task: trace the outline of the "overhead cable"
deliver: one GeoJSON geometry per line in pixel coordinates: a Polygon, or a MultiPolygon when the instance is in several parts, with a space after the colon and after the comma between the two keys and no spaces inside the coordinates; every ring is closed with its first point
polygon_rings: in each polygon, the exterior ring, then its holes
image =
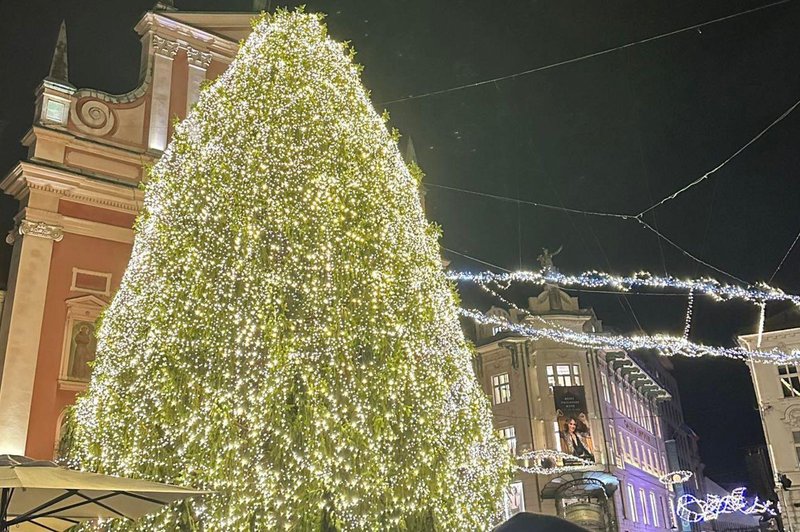
{"type": "Polygon", "coordinates": [[[510,74],[467,84],[457,86],[399,98],[382,102],[381,105],[389,105],[472,88],[516,78],[597,57],[678,34],[698,29],[703,27],[746,15],[788,3],[792,0],[780,0],[774,2],[725,16],[692,25],[635,41],[572,58],[510,74]]]}

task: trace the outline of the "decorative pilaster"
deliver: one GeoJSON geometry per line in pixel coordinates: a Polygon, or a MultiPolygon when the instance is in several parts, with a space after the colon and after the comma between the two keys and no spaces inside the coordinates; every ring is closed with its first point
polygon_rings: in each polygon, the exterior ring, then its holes
{"type": "Polygon", "coordinates": [[[152,49],[153,61],[152,102],[151,101],[148,146],[151,150],[162,151],[166,148],[167,142],[172,74],[172,63],[180,44],[153,34],[152,49]]]}
{"type": "Polygon", "coordinates": [[[53,244],[63,238],[63,229],[57,225],[23,219],[12,233],[13,250],[9,276],[7,297],[0,322],[0,399],[0,453],[25,455],[34,385],[46,298],[53,244]]]}
{"type": "Polygon", "coordinates": [[[206,72],[211,63],[212,57],[211,53],[202,51],[189,46],[187,53],[189,68],[187,90],[187,103],[186,112],[187,116],[199,97],[201,84],[206,78],[206,72]]]}

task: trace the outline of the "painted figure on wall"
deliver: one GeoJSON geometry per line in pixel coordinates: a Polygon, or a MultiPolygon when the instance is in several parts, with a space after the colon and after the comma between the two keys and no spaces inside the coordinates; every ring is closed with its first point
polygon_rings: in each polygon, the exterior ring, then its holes
{"type": "Polygon", "coordinates": [[[89,380],[90,374],[90,363],[95,359],[96,341],[94,333],[94,324],[90,322],[78,321],[73,324],[68,371],[68,378],[76,380],[89,380]]]}

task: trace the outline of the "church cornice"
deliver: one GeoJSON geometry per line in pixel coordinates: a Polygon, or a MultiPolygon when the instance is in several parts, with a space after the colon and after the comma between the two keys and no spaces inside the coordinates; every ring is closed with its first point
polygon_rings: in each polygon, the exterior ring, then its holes
{"type": "Polygon", "coordinates": [[[30,162],[20,162],[0,183],[0,187],[6,193],[18,199],[25,198],[33,191],[57,195],[75,202],[138,215],[142,205],[145,193],[140,189],[127,185],[101,181],[63,170],[30,162]]]}
{"type": "MultiPolygon", "coordinates": [[[[147,12],[133,29],[143,37],[149,34],[157,35],[161,38],[176,42],[182,48],[204,50],[211,54],[213,58],[229,64],[238,51],[239,43],[233,40],[211,32],[191,26],[173,18],[165,13],[159,13],[147,12]]],[[[217,17],[225,14],[213,14],[217,17]]],[[[200,18],[204,14],[197,14],[200,18]]]]}

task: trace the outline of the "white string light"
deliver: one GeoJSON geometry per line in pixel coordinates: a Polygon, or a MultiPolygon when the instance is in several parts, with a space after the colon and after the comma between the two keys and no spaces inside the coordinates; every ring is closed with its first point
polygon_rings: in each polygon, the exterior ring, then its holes
{"type": "Polygon", "coordinates": [[[559,343],[585,348],[615,349],[629,351],[648,349],[656,350],[663,355],[682,355],[692,357],[699,357],[704,355],[782,365],[799,363],[800,359],[800,351],[783,352],[777,349],[766,351],[753,351],[740,347],[728,347],[708,346],[691,342],[683,338],[667,335],[641,335],[625,336],[585,333],[576,331],[546,327],[534,327],[527,324],[513,323],[506,319],[492,315],[487,315],[475,309],[462,309],[458,310],[461,315],[481,324],[503,329],[532,339],[548,339],[559,343]]]}
{"type": "Polygon", "coordinates": [[[789,301],[800,307],[800,296],[786,293],[779,289],[763,283],[743,287],[727,284],[711,278],[683,280],[668,276],[658,276],[648,272],[640,272],[630,276],[619,276],[597,271],[589,271],[576,275],[567,275],[551,269],[536,271],[520,271],[497,273],[488,271],[476,273],[452,271],[448,273],[448,278],[454,281],[461,281],[481,283],[496,282],[520,282],[538,285],[553,284],[564,286],[580,286],[588,289],[609,288],[624,292],[639,289],[661,289],[684,290],[712,296],[717,300],[741,299],[756,304],[766,302],[789,301]]]}
{"type": "Polygon", "coordinates": [[[518,470],[532,474],[551,475],[574,471],[584,470],[588,467],[596,465],[594,462],[559,451],[546,449],[540,450],[529,451],[516,457],[518,461],[522,461],[526,464],[522,466],[516,466],[518,470]]]}
{"type": "Polygon", "coordinates": [[[685,482],[689,480],[694,474],[690,471],[686,470],[678,470],[667,473],[659,478],[659,481],[663,484],[668,485],[680,484],[685,482]]]}
{"type": "Polygon", "coordinates": [[[686,316],[685,318],[684,331],[683,338],[688,340],[691,328],[692,317],[693,313],[693,308],[694,292],[695,291],[691,290],[688,295],[686,316]]]}
{"type": "Polygon", "coordinates": [[[741,487],[733,490],[729,495],[723,496],[708,494],[704,501],[691,494],[686,494],[680,497],[677,502],[676,514],[684,521],[690,523],[703,522],[715,520],[723,514],[740,513],[746,515],[760,515],[766,513],[775,516],[771,501],[761,501],[757,496],[752,503],[748,503],[744,496],[745,488],[741,487]]]}
{"type": "Polygon", "coordinates": [[[129,267],[100,327],[97,354],[88,390],[78,400],[65,433],[64,460],[78,468],[207,489],[215,494],[155,513],[129,529],[166,532],[186,528],[237,532],[255,530],[431,530],[480,530],[501,509],[503,490],[512,476],[513,458],[493,426],[490,406],[473,373],[472,356],[457,317],[455,295],[442,272],[437,231],[426,221],[419,197],[419,173],[405,164],[386,120],[375,112],[348,47],[329,38],[320,16],[282,11],[259,20],[231,66],[203,94],[150,174],[129,267]]]}

